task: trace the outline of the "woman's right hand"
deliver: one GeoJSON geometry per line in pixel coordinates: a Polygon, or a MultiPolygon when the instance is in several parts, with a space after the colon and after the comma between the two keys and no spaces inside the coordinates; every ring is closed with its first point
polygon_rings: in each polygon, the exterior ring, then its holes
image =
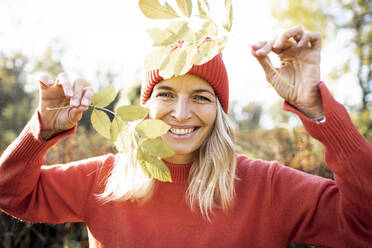
{"type": "Polygon", "coordinates": [[[91,102],[94,91],[92,87],[85,87],[86,82],[83,78],[78,78],[72,83],[66,73],[60,73],[55,81],[52,80],[49,75],[44,75],[39,79],[40,87],[40,96],[39,111],[41,119],[41,131],[40,135],[42,139],[48,139],[59,133],[74,127],[81,118],[84,111],[87,110],[91,102]],[[49,110],[46,108],[54,108],[63,107],[65,106],[70,106],[70,107],[57,110],[49,110]]]}

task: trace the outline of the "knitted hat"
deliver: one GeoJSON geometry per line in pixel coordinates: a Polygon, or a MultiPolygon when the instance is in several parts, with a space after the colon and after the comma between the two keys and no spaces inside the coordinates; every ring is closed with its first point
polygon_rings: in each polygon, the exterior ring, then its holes
{"type": "MultiPolygon", "coordinates": [[[[208,82],[213,88],[218,98],[225,113],[229,112],[228,111],[229,95],[229,89],[227,72],[222,58],[221,52],[212,59],[204,64],[200,65],[193,65],[188,73],[198,76],[208,82]]],[[[148,72],[147,70],[145,80],[142,85],[141,94],[141,103],[145,104],[150,97],[152,92],[155,85],[163,79],[159,74],[159,70],[153,70],[148,72]]]]}

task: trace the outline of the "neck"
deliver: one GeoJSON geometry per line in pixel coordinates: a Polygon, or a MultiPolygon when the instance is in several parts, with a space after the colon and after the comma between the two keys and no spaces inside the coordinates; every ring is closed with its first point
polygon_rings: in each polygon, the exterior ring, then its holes
{"type": "Polygon", "coordinates": [[[175,154],[174,156],[167,158],[163,159],[166,161],[173,164],[188,164],[192,163],[195,159],[195,154],[175,154]]]}

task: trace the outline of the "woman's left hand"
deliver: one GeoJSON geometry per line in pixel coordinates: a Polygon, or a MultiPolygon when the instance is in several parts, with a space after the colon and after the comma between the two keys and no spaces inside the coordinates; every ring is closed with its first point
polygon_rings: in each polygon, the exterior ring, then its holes
{"type": "Polygon", "coordinates": [[[320,92],[318,86],[320,79],[320,60],[321,38],[318,33],[306,33],[301,26],[297,26],[282,33],[275,40],[260,42],[252,46],[252,55],[255,56],[263,68],[267,79],[281,97],[311,118],[316,119],[323,117],[324,115],[320,92]],[[276,70],[294,86],[294,89],[285,82],[274,72],[272,67],[268,64],[270,60],[267,56],[272,51],[280,57],[281,66],[276,70]]]}

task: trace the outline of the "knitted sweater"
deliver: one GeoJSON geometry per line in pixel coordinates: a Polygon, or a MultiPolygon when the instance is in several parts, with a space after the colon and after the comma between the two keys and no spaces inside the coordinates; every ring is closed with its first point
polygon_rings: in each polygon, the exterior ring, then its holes
{"type": "Polygon", "coordinates": [[[9,214],[24,221],[57,223],[72,222],[85,222],[89,233],[89,242],[92,247],[284,247],[289,242],[293,242],[332,247],[372,247],[372,146],[359,133],[352,123],[344,107],[335,101],[323,83],[320,86],[326,119],[325,123],[318,123],[309,119],[288,104],[284,103],[284,109],[297,113],[310,134],[324,144],[326,162],[335,175],[335,181],[308,174],[283,166],[278,163],[250,159],[242,155],[237,158],[237,178],[235,186],[236,197],[232,208],[226,212],[215,210],[210,222],[201,216],[200,211],[191,211],[185,200],[188,174],[191,165],[182,165],[168,164],[174,183],[157,182],[155,190],[151,198],[142,205],[130,201],[102,203],[94,195],[103,191],[105,180],[115,160],[115,156],[111,154],[61,165],[43,166],[47,150],[61,138],[71,134],[73,130],[65,132],[46,142],[39,138],[40,122],[36,113],[20,135],[3,154],[0,161],[0,208],[9,214]]]}

